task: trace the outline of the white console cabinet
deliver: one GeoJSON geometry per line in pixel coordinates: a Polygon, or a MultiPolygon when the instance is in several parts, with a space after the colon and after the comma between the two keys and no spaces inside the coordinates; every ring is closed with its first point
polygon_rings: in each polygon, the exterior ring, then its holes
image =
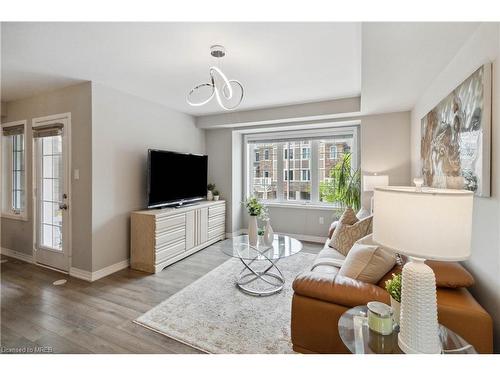
{"type": "Polygon", "coordinates": [[[225,201],[204,201],[198,204],[184,207],[136,211],[131,214],[131,268],[152,273],[157,273],[167,266],[220,240],[225,239],[225,201]]]}

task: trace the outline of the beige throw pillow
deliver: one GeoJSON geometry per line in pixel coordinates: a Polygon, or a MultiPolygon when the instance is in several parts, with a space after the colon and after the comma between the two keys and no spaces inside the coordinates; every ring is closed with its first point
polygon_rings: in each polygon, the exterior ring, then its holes
{"type": "Polygon", "coordinates": [[[352,209],[348,208],[341,217],[333,233],[329,246],[332,247],[341,253],[346,256],[353,245],[356,241],[364,237],[372,232],[372,215],[366,218],[358,221],[354,212],[352,209]]]}
{"type": "Polygon", "coordinates": [[[375,284],[388,272],[393,268],[396,262],[396,253],[384,248],[373,242],[371,234],[356,242],[350,250],[342,266],[339,271],[339,275],[348,277],[368,283],[375,284]]]}

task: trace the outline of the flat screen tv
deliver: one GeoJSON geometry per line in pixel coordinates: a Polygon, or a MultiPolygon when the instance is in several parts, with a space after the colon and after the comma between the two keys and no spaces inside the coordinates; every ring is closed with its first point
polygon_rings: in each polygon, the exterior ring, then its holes
{"type": "Polygon", "coordinates": [[[150,149],[148,152],[148,208],[153,208],[177,205],[194,202],[201,200],[206,196],[207,190],[207,179],[208,157],[205,155],[187,154],[168,151],[154,150],[150,149]]]}

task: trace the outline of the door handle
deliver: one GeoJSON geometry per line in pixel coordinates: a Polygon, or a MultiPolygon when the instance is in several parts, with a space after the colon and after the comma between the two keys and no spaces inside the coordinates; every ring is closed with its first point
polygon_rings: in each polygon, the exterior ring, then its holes
{"type": "Polygon", "coordinates": [[[59,209],[63,210],[67,210],[68,209],[68,205],[64,203],[65,204],[59,204],[59,209]]]}

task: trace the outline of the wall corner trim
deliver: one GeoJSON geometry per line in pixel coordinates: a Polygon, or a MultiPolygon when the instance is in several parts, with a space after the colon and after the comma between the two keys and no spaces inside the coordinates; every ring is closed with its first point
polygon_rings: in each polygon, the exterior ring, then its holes
{"type": "Polygon", "coordinates": [[[130,263],[129,259],[121,261],[93,272],[88,271],[80,269],[75,267],[71,267],[69,272],[70,276],[87,281],[92,282],[105,277],[121,270],[129,267],[130,263]]]}
{"type": "Polygon", "coordinates": [[[0,253],[3,255],[7,256],[24,261],[28,263],[34,263],[34,259],[33,255],[30,255],[13,250],[3,247],[0,248],[0,253]]]}

